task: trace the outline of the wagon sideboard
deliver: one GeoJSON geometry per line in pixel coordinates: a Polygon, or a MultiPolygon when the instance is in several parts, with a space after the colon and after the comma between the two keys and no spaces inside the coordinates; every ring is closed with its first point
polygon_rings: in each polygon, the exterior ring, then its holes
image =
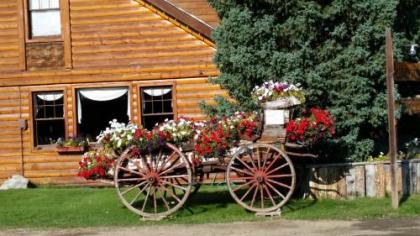
{"type": "MultiPolygon", "coordinates": [[[[158,119],[185,116],[200,119],[205,118],[197,106],[201,100],[211,102],[215,95],[228,96],[218,85],[208,84],[208,78],[219,74],[212,60],[215,50],[214,45],[208,34],[218,23],[217,14],[213,11],[203,16],[209,23],[199,19],[201,10],[192,7],[184,1],[175,1],[172,9],[166,9],[165,5],[155,6],[152,1],[116,0],[1,0],[0,5],[0,183],[13,174],[22,174],[34,183],[86,183],[76,176],[80,155],[59,155],[53,145],[48,145],[48,139],[52,136],[78,136],[86,133],[93,138],[95,130],[89,129],[98,122],[107,122],[110,117],[121,118],[138,124],[149,125],[158,119]],[[180,18],[180,12],[187,12],[191,7],[192,11],[180,18]],[[196,11],[199,17],[193,16],[196,11]]],[[[199,5],[211,10],[204,0],[199,5]]]]}

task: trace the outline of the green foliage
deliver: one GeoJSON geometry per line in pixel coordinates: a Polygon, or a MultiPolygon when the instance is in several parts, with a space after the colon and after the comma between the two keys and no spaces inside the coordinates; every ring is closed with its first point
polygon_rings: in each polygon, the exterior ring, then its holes
{"type": "Polygon", "coordinates": [[[385,27],[395,27],[396,58],[403,58],[402,50],[406,51],[407,41],[418,39],[419,19],[418,0],[276,0],[209,0],[222,17],[222,24],[213,32],[218,50],[214,59],[222,74],[215,81],[229,91],[230,95],[245,109],[253,109],[255,105],[251,100],[249,95],[255,85],[269,80],[301,83],[306,90],[308,107],[314,106],[329,109],[336,118],[337,138],[334,142],[332,149],[341,151],[340,155],[349,160],[364,160],[373,150],[378,140],[385,140],[387,118],[386,111],[385,58],[384,48],[385,42],[385,27]],[[405,15],[406,11],[410,11],[409,17],[405,15]]]}
{"type": "Polygon", "coordinates": [[[200,109],[208,116],[210,117],[221,118],[222,114],[224,116],[230,116],[234,115],[235,112],[241,109],[238,104],[233,103],[221,96],[216,96],[214,99],[216,103],[216,105],[211,105],[207,104],[204,102],[200,102],[199,105],[200,109]]]}

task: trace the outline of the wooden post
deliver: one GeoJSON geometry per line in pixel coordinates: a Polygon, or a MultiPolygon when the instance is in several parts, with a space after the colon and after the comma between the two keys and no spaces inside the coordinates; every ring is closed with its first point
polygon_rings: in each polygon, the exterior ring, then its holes
{"type": "Polygon", "coordinates": [[[396,164],[396,148],[397,150],[396,135],[395,117],[394,110],[395,112],[394,90],[394,70],[393,47],[391,31],[388,27],[386,30],[386,66],[387,88],[387,100],[388,114],[389,136],[389,153],[391,161],[391,186],[392,208],[399,208],[399,203],[398,190],[396,176],[397,169],[396,164]]]}

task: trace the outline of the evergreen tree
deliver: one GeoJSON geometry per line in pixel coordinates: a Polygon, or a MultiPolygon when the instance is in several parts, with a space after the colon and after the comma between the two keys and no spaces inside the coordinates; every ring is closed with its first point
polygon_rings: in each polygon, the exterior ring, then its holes
{"type": "MultiPolygon", "coordinates": [[[[255,105],[250,99],[249,95],[254,86],[268,80],[301,83],[307,92],[307,107],[315,106],[329,109],[336,118],[337,138],[332,145],[341,151],[341,155],[350,160],[361,160],[369,155],[374,149],[376,140],[385,137],[387,120],[386,107],[385,62],[385,27],[406,25],[407,19],[397,21],[397,12],[405,11],[412,6],[410,10],[418,8],[418,0],[404,0],[402,5],[396,0],[209,0],[222,18],[221,24],[215,31],[213,36],[216,42],[217,52],[214,60],[222,74],[215,81],[229,91],[230,95],[242,105],[244,109],[253,109],[255,105]]],[[[412,11],[409,19],[414,19],[412,26],[417,26],[417,29],[408,29],[401,27],[396,35],[396,45],[402,45],[398,39],[406,36],[412,32],[418,32],[418,19],[419,11],[412,11]]],[[[413,34],[409,37],[413,39],[419,35],[413,34]]],[[[397,50],[397,56],[403,55],[397,50]]]]}

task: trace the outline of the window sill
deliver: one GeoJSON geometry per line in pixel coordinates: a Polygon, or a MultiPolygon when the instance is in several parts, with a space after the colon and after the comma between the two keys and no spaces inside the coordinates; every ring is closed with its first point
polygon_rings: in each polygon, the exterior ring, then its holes
{"type": "Polygon", "coordinates": [[[62,42],[64,41],[61,36],[56,37],[54,36],[52,37],[36,37],[29,39],[26,40],[26,43],[41,43],[58,42],[62,42]]]}
{"type": "Polygon", "coordinates": [[[83,147],[56,147],[56,151],[61,155],[81,154],[88,150],[89,148],[90,147],[86,147],[82,146],[83,147]]]}

